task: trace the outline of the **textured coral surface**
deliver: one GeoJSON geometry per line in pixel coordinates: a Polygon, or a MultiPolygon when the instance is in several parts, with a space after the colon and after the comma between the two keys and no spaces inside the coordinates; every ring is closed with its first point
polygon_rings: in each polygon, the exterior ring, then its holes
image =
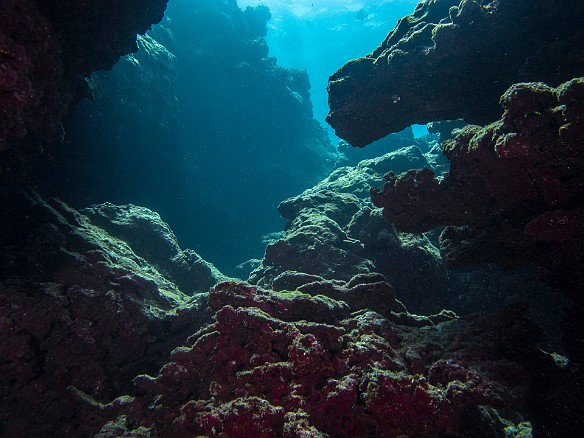
{"type": "Polygon", "coordinates": [[[499,97],[514,82],[539,80],[555,85],[582,74],[584,67],[584,4],[579,0],[566,0],[560,4],[546,0],[509,0],[491,1],[427,0],[420,3],[413,14],[402,19],[381,45],[371,54],[348,63],[331,76],[328,87],[330,110],[327,120],[339,136],[355,146],[362,147],[392,132],[398,132],[411,124],[462,118],[471,123],[488,123],[500,116],[499,97]]]}
{"type": "Polygon", "coordinates": [[[153,436],[223,436],[238,437],[261,436],[369,436],[390,437],[407,436],[424,437],[455,436],[478,429],[494,434],[506,427],[510,437],[521,416],[529,385],[527,370],[511,358],[520,352],[529,352],[536,340],[528,323],[518,315],[501,315],[497,318],[460,320],[448,318],[436,325],[427,319],[420,328],[419,320],[402,311],[389,319],[366,309],[352,313],[338,310],[342,303],[322,296],[313,297],[297,292],[272,292],[242,283],[221,283],[210,292],[209,303],[215,313],[216,321],[189,338],[188,344],[173,351],[171,359],[155,377],[141,375],[134,382],[151,396],[133,401],[135,407],[102,428],[104,438],[112,430],[145,430],[153,436]],[[511,339],[502,333],[512,331],[516,336],[511,339]]]}
{"type": "Polygon", "coordinates": [[[458,265],[479,260],[497,261],[502,264],[517,265],[532,263],[543,265],[555,272],[579,274],[583,262],[581,249],[584,236],[582,196],[584,189],[584,163],[583,159],[584,133],[584,79],[578,78],[553,89],[541,83],[522,83],[512,86],[500,99],[505,111],[501,120],[485,127],[471,126],[464,128],[454,139],[443,142],[444,152],[451,162],[451,171],[441,182],[428,169],[412,170],[399,175],[391,174],[383,189],[371,191],[376,206],[384,207],[384,216],[399,229],[411,232],[425,231],[440,225],[467,225],[475,228],[449,228],[441,235],[443,254],[450,265],[458,265]]]}

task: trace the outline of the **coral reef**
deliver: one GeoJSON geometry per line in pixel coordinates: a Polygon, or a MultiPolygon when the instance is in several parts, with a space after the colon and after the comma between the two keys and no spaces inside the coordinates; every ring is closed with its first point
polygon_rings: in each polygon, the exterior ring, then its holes
{"type": "Polygon", "coordinates": [[[582,151],[584,140],[583,111],[584,79],[574,79],[554,89],[540,83],[523,83],[512,86],[500,99],[505,111],[501,120],[485,127],[471,125],[459,131],[455,138],[444,142],[443,149],[451,164],[451,172],[440,182],[429,169],[411,170],[400,175],[390,174],[383,189],[371,191],[374,204],[384,208],[384,216],[399,229],[408,232],[423,232],[440,225],[455,225],[468,227],[446,229],[442,235],[443,254],[451,267],[478,261],[493,261],[512,266],[530,264],[543,265],[554,272],[571,271],[582,263],[581,246],[583,236],[581,196],[584,184],[582,177],[584,166],[582,151]]]}
{"type": "Polygon", "coordinates": [[[4,181],[27,177],[32,161],[39,156],[51,141],[62,136],[61,120],[74,100],[88,94],[85,78],[92,72],[99,69],[110,69],[121,56],[136,50],[136,34],[145,32],[151,24],[161,20],[166,6],[166,0],[133,0],[120,3],[112,0],[102,1],[87,1],[80,5],[75,0],[57,0],[49,2],[29,0],[4,0],[0,5],[0,112],[2,119],[0,126],[0,167],[4,181]]]}
{"type": "Polygon", "coordinates": [[[516,81],[543,81],[554,86],[581,74],[583,70],[584,24],[584,6],[580,0],[568,0],[559,5],[547,0],[502,0],[494,2],[486,0],[427,0],[420,3],[413,14],[402,19],[381,45],[372,53],[363,58],[351,61],[330,77],[328,88],[330,111],[327,119],[338,135],[353,145],[361,147],[390,133],[400,131],[414,123],[421,124],[437,120],[462,118],[471,123],[485,124],[500,117],[499,96],[516,81]]]}
{"type": "MultiPolygon", "coordinates": [[[[236,0],[172,1],[169,18],[149,36],[135,37],[162,18],[167,0],[53,0],[1,0],[0,13],[0,436],[118,437],[271,436],[475,437],[578,436],[583,428],[582,406],[584,229],[583,183],[584,78],[559,83],[582,72],[583,4],[573,0],[558,5],[546,0],[427,0],[403,20],[371,56],[348,64],[331,79],[331,122],[350,142],[360,146],[413,122],[460,118],[481,123],[499,116],[495,98],[518,79],[547,81],[515,84],[502,95],[503,118],[487,127],[465,126],[449,138],[453,123],[436,123],[429,128],[441,135],[451,170],[435,156],[437,141],[414,140],[408,130],[377,147],[405,148],[337,170],[314,187],[279,204],[278,212],[287,220],[286,229],[266,247],[265,256],[246,283],[228,279],[192,249],[182,249],[169,225],[155,211],[127,203],[146,200],[165,217],[174,209],[183,231],[200,219],[198,242],[237,259],[235,242],[244,228],[248,240],[279,227],[264,214],[271,204],[300,191],[329,170],[337,156],[321,127],[312,118],[307,72],[284,69],[269,57],[265,37],[269,11],[264,7],[239,9],[236,0]],[[542,330],[528,316],[527,305],[513,305],[498,313],[458,316],[448,309],[454,295],[466,296],[463,310],[487,312],[511,302],[504,276],[491,265],[457,275],[447,269],[479,262],[544,267],[570,299],[563,327],[568,358],[546,351],[542,330]],[[39,186],[90,205],[83,188],[125,205],[102,203],[77,211],[61,201],[15,185],[37,157],[48,157],[36,179],[39,186]],[[94,90],[95,109],[82,104],[67,121],[69,132],[56,156],[49,143],[62,135],[61,120],[71,104],[94,90]],[[208,228],[220,218],[227,224],[223,244],[208,228]],[[91,72],[112,67],[119,57],[138,48],[109,74],[91,72]],[[414,234],[447,224],[442,233],[414,234]],[[217,154],[224,164],[216,171],[217,154]]],[[[557,297],[540,301],[539,320],[557,321],[557,297]]],[[[533,282],[527,293],[516,288],[515,295],[540,300],[542,285],[533,282]]],[[[236,242],[241,253],[252,254],[250,242],[236,242]]],[[[527,270],[527,275],[541,275],[542,269],[527,270]]]]}
{"type": "MultiPolygon", "coordinates": [[[[297,292],[272,292],[241,283],[221,283],[210,292],[209,301],[217,320],[190,337],[187,345],[174,350],[169,361],[156,376],[140,375],[134,381],[147,395],[129,401],[125,409],[114,409],[116,401],[102,411],[115,418],[104,426],[99,437],[141,432],[147,436],[318,436],[414,436],[418,437],[463,436],[472,432],[476,436],[521,436],[532,429],[522,416],[529,396],[530,380],[526,367],[514,360],[514,356],[542,358],[536,347],[538,331],[517,313],[503,314],[495,318],[454,319],[447,317],[440,323],[419,324],[402,310],[393,321],[367,309],[349,314],[344,303],[320,296],[313,297],[297,292]]],[[[361,285],[364,290],[373,286],[365,281],[361,285]]]]}
{"type": "MultiPolygon", "coordinates": [[[[249,281],[264,287],[277,288],[282,275],[287,276],[293,272],[311,274],[303,278],[308,282],[313,281],[311,275],[346,282],[356,275],[376,272],[384,275],[410,310],[423,313],[439,312],[445,305],[447,284],[447,274],[437,249],[423,236],[398,232],[384,221],[380,210],[374,209],[369,198],[370,187],[380,186],[383,181],[383,175],[392,169],[399,172],[412,167],[428,166],[428,160],[417,146],[408,146],[375,159],[361,161],[358,166],[339,168],[314,187],[297,196],[281,202],[277,210],[287,221],[284,235],[267,246],[262,264],[252,272],[249,281]]],[[[302,283],[296,282],[294,286],[299,287],[302,283]]]]}
{"type": "Polygon", "coordinates": [[[209,318],[206,308],[206,293],[202,293],[201,286],[212,282],[211,267],[206,263],[207,272],[201,270],[201,260],[195,260],[191,270],[185,266],[185,260],[176,260],[181,254],[172,234],[155,213],[136,207],[97,206],[92,209],[95,221],[113,230],[111,235],[83,215],[55,199],[45,201],[32,191],[3,189],[1,194],[0,231],[0,325],[2,333],[0,341],[0,433],[4,436],[86,436],[98,425],[80,400],[110,399],[132,390],[131,380],[136,374],[158,370],[172,348],[181,342],[209,318]],[[173,273],[183,268],[181,279],[185,285],[188,276],[193,282],[185,291],[201,291],[189,297],[155,267],[155,261],[173,273]],[[151,247],[136,245],[136,232],[151,239],[151,247]],[[167,243],[167,251],[155,255],[147,252],[161,246],[167,243]],[[182,263],[173,272],[169,265],[173,263],[182,263]],[[150,262],[136,254],[143,254],[150,262]],[[195,280],[195,273],[203,275],[195,280]]]}
{"type": "Polygon", "coordinates": [[[514,85],[502,96],[501,102],[505,110],[501,120],[485,127],[471,126],[462,129],[454,139],[443,142],[444,152],[451,162],[451,172],[439,182],[430,170],[412,170],[400,175],[389,174],[384,189],[371,191],[376,206],[384,207],[384,216],[399,229],[410,232],[421,232],[440,225],[455,225],[445,229],[440,237],[441,252],[448,266],[458,267],[487,261],[508,267],[531,265],[545,267],[552,275],[556,286],[574,300],[571,317],[566,321],[567,343],[572,359],[581,362],[584,358],[584,347],[581,334],[582,295],[580,287],[584,270],[582,200],[584,163],[582,159],[584,78],[576,78],[555,88],[539,83],[522,83],[514,85]]]}

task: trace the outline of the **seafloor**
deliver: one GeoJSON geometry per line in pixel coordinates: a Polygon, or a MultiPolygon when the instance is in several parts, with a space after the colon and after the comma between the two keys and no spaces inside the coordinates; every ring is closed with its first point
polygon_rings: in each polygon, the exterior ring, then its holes
{"type": "Polygon", "coordinates": [[[0,0],[0,437],[463,437],[580,437],[584,428],[584,59],[584,5],[583,1],[513,0],[426,0],[401,21],[373,53],[347,63],[329,78],[329,123],[345,141],[337,151],[313,117],[307,72],[282,68],[268,53],[266,39],[267,7],[240,9],[234,0],[86,0],[0,0]],[[429,136],[414,138],[409,125],[428,123],[429,136]],[[234,266],[259,249],[264,256],[234,266]],[[223,233],[191,232],[205,226],[223,233]],[[188,11],[164,19],[164,12],[188,11]]]}

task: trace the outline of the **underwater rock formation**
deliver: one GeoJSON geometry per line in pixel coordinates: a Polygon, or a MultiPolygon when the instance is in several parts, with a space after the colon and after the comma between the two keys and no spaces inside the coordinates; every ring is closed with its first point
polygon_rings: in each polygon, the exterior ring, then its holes
{"type": "Polygon", "coordinates": [[[100,206],[92,208],[93,220],[55,199],[43,200],[33,191],[3,189],[1,193],[0,230],[0,380],[0,435],[5,436],[83,436],[96,428],[95,418],[86,409],[86,401],[113,398],[132,391],[131,380],[136,374],[158,370],[172,348],[185,341],[186,337],[209,320],[203,284],[211,284],[210,271],[197,281],[193,273],[202,271],[200,259],[188,267],[182,259],[191,257],[192,253],[172,255],[179,249],[166,225],[154,213],[135,207],[100,206]],[[189,296],[182,292],[169,276],[162,274],[167,269],[185,284],[188,276],[193,282],[184,292],[200,291],[189,296]],[[142,233],[152,246],[137,245],[136,233],[142,233]],[[160,249],[162,244],[168,244],[166,253],[160,249]],[[159,254],[148,253],[158,247],[159,254]],[[178,265],[174,272],[170,267],[173,263],[178,265]],[[110,235],[101,226],[113,230],[110,235]],[[160,268],[155,267],[155,260],[160,263],[160,268]]]}
{"type": "Polygon", "coordinates": [[[451,164],[451,172],[440,182],[429,169],[411,170],[401,174],[389,174],[384,189],[371,191],[374,204],[384,208],[384,216],[399,229],[408,232],[423,232],[440,225],[459,225],[459,229],[449,228],[442,234],[443,252],[449,265],[458,266],[477,261],[492,261],[511,266],[530,264],[542,265],[555,272],[571,270],[582,262],[581,245],[584,238],[581,201],[584,169],[582,146],[584,142],[584,79],[578,78],[553,89],[541,83],[523,83],[512,86],[500,99],[505,111],[501,120],[485,127],[471,125],[459,131],[454,139],[445,141],[442,147],[451,164]]]}
{"type": "Polygon", "coordinates": [[[152,25],[162,20],[168,0],[127,0],[122,3],[115,0],[85,0],[81,6],[76,0],[54,0],[50,2],[36,0],[40,11],[51,20],[51,25],[57,34],[63,50],[64,65],[68,75],[72,77],[78,74],[80,80],[95,71],[111,69],[121,56],[138,51],[136,35],[145,33],[152,25]]]}
{"type": "Polygon", "coordinates": [[[581,291],[584,268],[584,207],[582,203],[584,165],[582,150],[584,143],[584,79],[576,78],[555,88],[539,83],[521,83],[513,86],[500,98],[505,111],[502,119],[486,127],[470,126],[462,129],[454,139],[443,142],[444,152],[451,162],[451,172],[440,182],[429,169],[411,170],[400,175],[390,174],[383,189],[371,191],[374,204],[384,208],[384,216],[399,229],[408,232],[422,232],[440,225],[455,225],[446,228],[440,238],[441,251],[448,266],[456,267],[465,266],[472,263],[491,262],[507,267],[540,265],[550,271],[556,286],[574,300],[569,323],[565,324],[567,346],[574,361],[584,361],[584,343],[581,333],[582,296],[581,291]]]}
{"type": "Polygon", "coordinates": [[[175,235],[168,225],[162,221],[157,213],[143,207],[132,205],[119,206],[109,203],[84,208],[81,213],[89,218],[93,224],[99,227],[115,237],[127,243],[137,255],[159,270],[185,293],[204,292],[219,282],[228,279],[210,263],[202,259],[197,253],[190,249],[182,250],[179,246],[175,235]]]}
{"type": "MultiPolygon", "coordinates": [[[[447,273],[437,250],[424,236],[398,232],[384,220],[380,210],[374,210],[369,198],[370,187],[380,186],[383,181],[383,175],[392,169],[399,172],[409,168],[430,166],[418,146],[409,146],[375,159],[361,161],[358,166],[339,168],[314,187],[297,196],[281,202],[277,210],[287,221],[284,236],[267,246],[261,265],[251,275],[249,281],[263,287],[276,288],[281,276],[292,272],[308,274],[305,278],[306,282],[314,281],[311,276],[317,276],[330,280],[349,281],[355,274],[382,273],[409,309],[416,312],[429,313],[440,311],[445,306],[447,283],[447,273]]],[[[302,284],[296,283],[296,288],[302,284]]]]}
{"type": "Polygon", "coordinates": [[[0,112],[2,116],[0,124],[0,169],[5,180],[26,177],[31,164],[55,138],[62,136],[61,120],[73,101],[88,94],[85,78],[95,70],[111,68],[121,56],[136,50],[136,34],[146,32],[150,25],[161,20],[168,0],[132,0],[121,3],[113,0],[89,0],[80,5],[74,0],[35,1],[31,0],[3,0],[0,4],[0,112]]]}
{"type": "Polygon", "coordinates": [[[31,130],[41,137],[54,135],[58,129],[59,123],[72,99],[72,91],[64,77],[65,73],[61,56],[61,46],[48,18],[41,14],[34,0],[8,0],[0,2],[0,165],[0,174],[3,178],[10,178],[9,174],[13,173],[18,176],[25,164],[23,156],[29,151],[19,150],[24,147],[23,140],[31,130]]]}
{"type": "Polygon", "coordinates": [[[163,215],[180,239],[225,270],[231,269],[251,256],[260,257],[263,251],[262,236],[280,228],[282,223],[274,208],[279,201],[300,192],[326,176],[334,166],[337,154],[324,129],[313,117],[308,74],[303,71],[283,68],[269,55],[265,35],[269,11],[264,7],[240,9],[235,0],[217,1],[175,0],[169,4],[166,19],[139,41],[140,51],[124,59],[109,72],[93,75],[91,82],[96,99],[74,108],[65,123],[66,138],[58,153],[45,170],[42,184],[51,193],[78,207],[107,200],[119,204],[134,203],[147,206],[163,215]]]}
{"type": "MultiPolygon", "coordinates": [[[[297,292],[272,292],[242,283],[220,283],[210,293],[209,302],[217,319],[189,338],[188,344],[174,350],[169,361],[156,376],[139,375],[134,382],[147,395],[124,399],[126,406],[115,409],[115,401],[96,414],[112,418],[96,437],[111,437],[113,431],[130,436],[139,432],[147,436],[313,436],[431,437],[446,436],[500,436],[520,437],[532,430],[523,410],[529,398],[531,382],[527,368],[515,358],[542,364],[547,358],[537,350],[538,330],[516,312],[489,318],[454,319],[446,317],[442,322],[421,324],[402,310],[389,319],[371,311],[349,312],[344,303],[324,296],[312,296],[297,292]]],[[[362,285],[364,291],[371,286],[366,280],[362,285]]]]}
{"type": "Polygon", "coordinates": [[[355,146],[362,147],[390,133],[400,131],[414,123],[422,124],[436,120],[464,118],[469,123],[485,124],[500,117],[499,96],[510,86],[517,81],[543,81],[554,86],[581,74],[584,69],[584,4],[579,0],[567,0],[559,4],[545,0],[502,0],[495,2],[484,0],[427,0],[420,3],[413,14],[402,19],[381,45],[372,53],[363,58],[351,61],[330,77],[328,86],[330,111],[327,120],[335,130],[337,135],[355,146]]]}

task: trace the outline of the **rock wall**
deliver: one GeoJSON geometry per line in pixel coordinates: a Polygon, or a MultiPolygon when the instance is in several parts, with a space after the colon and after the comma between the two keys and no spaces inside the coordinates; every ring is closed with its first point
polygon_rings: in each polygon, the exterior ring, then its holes
{"type": "Polygon", "coordinates": [[[87,211],[92,220],[55,199],[43,200],[34,191],[3,188],[0,193],[3,208],[0,214],[0,330],[0,434],[7,437],[28,436],[90,436],[100,427],[91,411],[99,405],[98,400],[108,400],[134,391],[130,380],[137,374],[156,371],[173,348],[210,318],[206,308],[206,293],[209,287],[225,278],[193,252],[180,250],[172,233],[155,213],[135,206],[119,207],[110,204],[87,211]]]}
{"type": "Polygon", "coordinates": [[[584,359],[584,343],[581,333],[581,317],[584,307],[580,285],[584,271],[582,198],[584,166],[582,161],[583,127],[582,123],[584,79],[576,78],[555,88],[539,83],[521,83],[513,86],[500,98],[505,111],[501,120],[485,127],[470,126],[461,130],[456,137],[443,143],[444,152],[451,162],[451,171],[440,183],[429,169],[412,170],[400,175],[390,174],[382,191],[372,190],[372,196],[376,205],[384,208],[384,216],[403,231],[421,232],[440,225],[455,225],[445,229],[440,238],[441,251],[448,266],[459,267],[474,263],[493,262],[506,267],[541,266],[549,270],[553,284],[573,300],[572,307],[564,325],[567,346],[573,359],[580,362],[584,359]]]}
{"type": "Polygon", "coordinates": [[[485,127],[472,126],[462,129],[454,139],[445,141],[441,146],[452,164],[449,174],[441,181],[435,179],[431,170],[412,170],[402,174],[388,175],[384,190],[372,192],[374,204],[385,208],[384,216],[399,229],[411,232],[423,232],[440,225],[468,226],[456,229],[448,228],[442,235],[446,260],[452,267],[478,261],[497,261],[503,265],[541,264],[555,272],[569,272],[581,263],[580,249],[583,233],[580,198],[582,194],[584,164],[581,157],[584,141],[582,119],[584,80],[579,77],[554,89],[540,83],[526,83],[513,85],[501,98],[505,113],[501,120],[485,127]]]}
{"type": "Polygon", "coordinates": [[[80,5],[77,1],[59,0],[49,2],[29,0],[5,0],[0,5],[0,113],[2,117],[0,124],[0,166],[2,181],[14,181],[29,177],[30,168],[35,159],[47,152],[47,148],[54,139],[62,136],[61,120],[73,101],[89,95],[85,78],[95,70],[111,68],[120,57],[136,49],[136,34],[146,32],[150,25],[161,20],[166,6],[166,0],[128,1],[121,4],[114,1],[87,1],[80,5]]]}
{"type": "Polygon", "coordinates": [[[404,18],[373,53],[348,63],[331,76],[328,87],[330,111],[327,120],[335,130],[337,135],[355,146],[362,147],[390,133],[400,131],[413,123],[422,124],[438,120],[451,120],[462,118],[471,123],[481,124],[488,123],[500,117],[499,96],[512,84],[519,81],[542,81],[554,86],[584,73],[583,53],[584,41],[584,6],[580,0],[567,0],[559,4],[545,0],[503,0],[495,2],[484,0],[427,0],[420,3],[413,14],[404,18]]]}
{"type": "Polygon", "coordinates": [[[111,71],[100,71],[92,75],[88,81],[94,98],[77,103],[64,120],[65,135],[63,142],[54,146],[50,160],[44,161],[36,170],[36,183],[45,193],[59,197],[80,208],[107,201],[123,204],[131,203],[148,206],[164,214],[165,210],[153,200],[163,198],[169,200],[176,199],[168,195],[169,190],[175,191],[182,176],[178,167],[177,133],[179,126],[179,108],[176,93],[176,57],[150,36],[138,36],[138,52],[120,59],[111,71]]]}

